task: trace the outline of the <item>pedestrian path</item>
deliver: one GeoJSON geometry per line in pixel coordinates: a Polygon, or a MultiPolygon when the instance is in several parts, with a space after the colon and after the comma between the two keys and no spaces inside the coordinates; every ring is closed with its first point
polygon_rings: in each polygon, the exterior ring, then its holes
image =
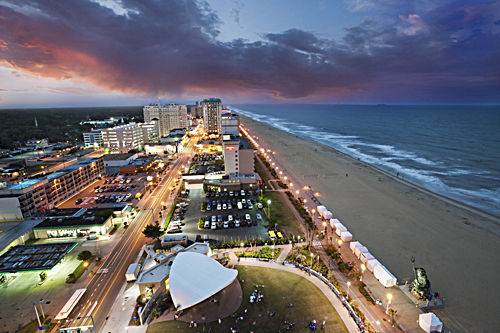
{"type": "Polygon", "coordinates": [[[104,326],[100,331],[100,333],[113,333],[117,332],[140,333],[145,333],[147,329],[147,326],[127,326],[130,320],[136,303],[137,298],[139,295],[139,289],[136,284],[132,285],[125,283],[122,287],[109,313],[104,326]]]}
{"type": "Polygon", "coordinates": [[[292,249],[292,245],[290,244],[282,247],[282,250],[280,254],[276,260],[279,264],[283,263],[288,256],[292,249]]]}

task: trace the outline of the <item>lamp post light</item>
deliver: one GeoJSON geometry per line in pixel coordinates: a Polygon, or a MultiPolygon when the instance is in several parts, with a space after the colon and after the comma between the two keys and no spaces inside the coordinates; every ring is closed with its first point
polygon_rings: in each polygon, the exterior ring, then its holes
{"type": "Polygon", "coordinates": [[[386,314],[390,313],[389,312],[389,308],[391,304],[393,296],[391,293],[387,293],[386,297],[387,299],[386,314]]]}
{"type": "Polygon", "coordinates": [[[43,299],[38,300],[40,301],[34,301],[33,304],[38,323],[38,330],[41,331],[43,330],[43,326],[39,315],[37,305],[39,305],[40,306],[41,318],[45,319],[45,314],[43,310],[43,304],[48,304],[51,302],[43,299]]]}
{"type": "Polygon", "coordinates": [[[366,266],[363,262],[361,265],[361,271],[360,280],[362,283],[363,279],[363,275],[366,269],[366,266]]]}
{"type": "Polygon", "coordinates": [[[272,201],[269,199],[267,200],[268,212],[268,217],[270,220],[271,216],[270,213],[270,209],[272,201]]]}

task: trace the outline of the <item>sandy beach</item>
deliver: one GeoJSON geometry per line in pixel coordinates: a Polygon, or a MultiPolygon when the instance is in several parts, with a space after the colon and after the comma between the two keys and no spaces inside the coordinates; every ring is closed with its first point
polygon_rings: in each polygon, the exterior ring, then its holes
{"type": "Polygon", "coordinates": [[[321,193],[320,201],[334,211],[335,216],[341,220],[353,234],[355,238],[361,242],[402,281],[412,279],[411,257],[415,256],[417,265],[426,269],[434,291],[440,292],[446,299],[446,308],[436,312],[452,332],[500,332],[500,299],[499,295],[500,261],[497,257],[500,253],[500,219],[467,208],[400,181],[319,143],[310,142],[263,124],[242,117],[243,123],[278,153],[277,158],[287,171],[321,193]]]}

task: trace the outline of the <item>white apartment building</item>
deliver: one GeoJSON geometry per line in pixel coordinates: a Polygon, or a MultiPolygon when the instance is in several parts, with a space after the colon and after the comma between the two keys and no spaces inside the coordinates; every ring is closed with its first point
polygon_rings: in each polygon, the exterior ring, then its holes
{"type": "Polygon", "coordinates": [[[207,133],[221,133],[221,117],[222,103],[220,99],[216,98],[209,98],[211,99],[206,99],[201,102],[203,109],[204,128],[207,133]]]}
{"type": "Polygon", "coordinates": [[[83,132],[84,146],[87,148],[93,147],[96,148],[102,146],[103,143],[101,129],[91,129],[91,131],[89,132],[83,132]]]}
{"type": "Polygon", "coordinates": [[[126,153],[133,149],[140,149],[144,146],[143,132],[142,128],[136,123],[130,123],[128,124],[122,125],[111,128],[103,129],[102,134],[103,146],[110,149],[113,153],[126,153]]]}
{"type": "Polygon", "coordinates": [[[239,122],[239,116],[236,114],[232,113],[229,111],[225,112],[223,111],[221,115],[221,134],[224,135],[235,135],[235,136],[239,135],[239,128],[238,130],[239,122]]]}
{"type": "Polygon", "coordinates": [[[144,122],[149,123],[156,120],[158,123],[159,132],[159,136],[162,137],[167,136],[172,129],[181,128],[188,128],[188,122],[187,105],[169,104],[167,105],[153,104],[145,106],[143,109],[144,122]]]}
{"type": "Polygon", "coordinates": [[[225,175],[245,175],[254,173],[254,151],[248,142],[243,138],[231,135],[223,135],[223,149],[224,159],[225,175]]]}
{"type": "Polygon", "coordinates": [[[158,121],[151,121],[153,122],[143,123],[139,123],[139,125],[141,129],[142,130],[144,143],[155,143],[159,142],[159,128],[158,121]]]}

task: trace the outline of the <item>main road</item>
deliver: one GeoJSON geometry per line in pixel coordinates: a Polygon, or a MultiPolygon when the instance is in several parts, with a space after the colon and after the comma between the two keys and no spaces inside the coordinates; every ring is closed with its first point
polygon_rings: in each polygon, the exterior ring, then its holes
{"type": "Polygon", "coordinates": [[[192,149],[197,137],[189,139],[185,146],[185,150],[173,164],[167,174],[150,194],[146,195],[138,204],[139,212],[112,251],[103,261],[98,273],[94,275],[87,286],[87,290],[85,294],[72,311],[66,321],[55,326],[52,332],[56,332],[63,327],[75,327],[88,325],[93,321],[96,333],[102,327],[113,304],[122,286],[125,282],[125,273],[129,265],[134,262],[140,250],[147,240],[142,231],[146,225],[155,220],[163,205],[168,207],[174,204],[175,196],[171,195],[176,180],[179,176],[183,167],[188,164],[192,156],[192,149]]]}

